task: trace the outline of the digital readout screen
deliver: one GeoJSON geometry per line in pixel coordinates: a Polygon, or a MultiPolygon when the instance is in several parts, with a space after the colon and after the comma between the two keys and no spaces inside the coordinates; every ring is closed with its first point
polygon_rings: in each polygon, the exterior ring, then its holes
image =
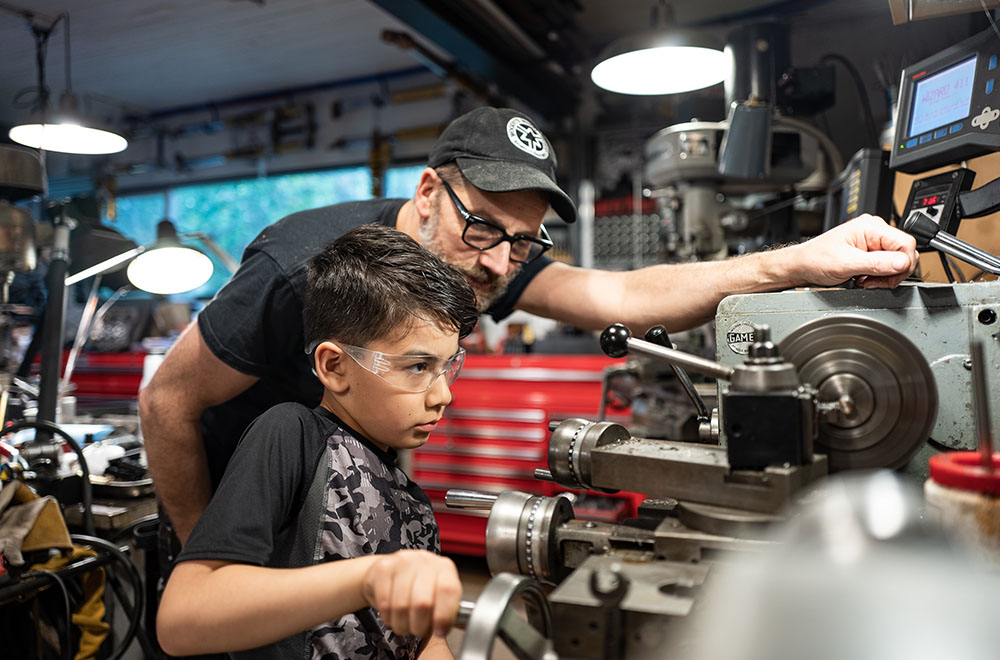
{"type": "Polygon", "coordinates": [[[918,82],[915,90],[908,137],[912,137],[944,125],[966,118],[969,114],[977,57],[976,55],[918,82]]]}

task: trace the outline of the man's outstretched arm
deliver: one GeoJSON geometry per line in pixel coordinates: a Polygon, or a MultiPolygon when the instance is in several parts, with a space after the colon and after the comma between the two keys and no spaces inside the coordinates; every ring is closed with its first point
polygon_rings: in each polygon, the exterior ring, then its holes
{"type": "Polygon", "coordinates": [[[755,253],[727,260],[653,266],[632,271],[616,272],[577,268],[557,263],[546,267],[530,283],[518,303],[518,308],[587,329],[600,329],[613,322],[621,322],[643,329],[661,323],[671,331],[694,327],[712,318],[720,301],[728,295],[779,290],[799,286],[833,286],[854,278],[864,288],[895,287],[912,272],[917,264],[916,239],[873,216],[865,215],[835,228],[809,241],[779,249],[755,253]]]}

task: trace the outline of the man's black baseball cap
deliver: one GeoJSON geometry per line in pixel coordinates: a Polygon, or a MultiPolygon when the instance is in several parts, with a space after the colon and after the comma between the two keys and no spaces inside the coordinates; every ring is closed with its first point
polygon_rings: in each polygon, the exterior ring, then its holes
{"type": "Polygon", "coordinates": [[[429,156],[428,166],[434,168],[454,161],[467,180],[481,190],[489,192],[510,192],[526,190],[538,190],[548,194],[551,207],[565,221],[572,224],[576,219],[576,209],[570,198],[555,182],[556,156],[548,140],[527,116],[512,109],[480,107],[453,120],[439,137],[429,156]]]}

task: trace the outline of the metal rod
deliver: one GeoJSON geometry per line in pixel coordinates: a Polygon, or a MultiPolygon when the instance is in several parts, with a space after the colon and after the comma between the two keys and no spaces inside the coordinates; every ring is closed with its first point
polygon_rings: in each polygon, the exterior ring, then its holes
{"type": "Polygon", "coordinates": [[[68,391],[78,355],[89,337],[92,321],[97,307],[101,276],[97,275],[94,279],[89,296],[83,310],[71,350],[69,354],[63,374],[60,388],[63,392],[68,391]]]}
{"type": "Polygon", "coordinates": [[[975,409],[975,416],[979,450],[981,457],[981,464],[985,469],[990,471],[994,470],[992,436],[991,431],[989,402],[986,378],[986,361],[984,357],[983,345],[981,340],[973,340],[970,346],[970,356],[972,363],[972,373],[975,409]]]}
{"type": "Polygon", "coordinates": [[[60,377],[63,333],[65,318],[65,281],[69,258],[69,246],[71,223],[65,216],[65,207],[60,210],[60,217],[54,221],[54,240],[46,283],[48,299],[46,306],[46,321],[43,331],[37,420],[55,422],[60,377]]]}
{"type": "MultiPolygon", "coordinates": [[[[12,583],[0,588],[0,600],[6,601],[39,591],[43,587],[53,584],[56,580],[51,573],[29,572],[23,575],[21,581],[12,583]]],[[[88,557],[59,569],[57,572],[60,577],[68,579],[94,570],[110,563],[113,559],[111,555],[99,553],[96,557],[88,557]]]]}
{"type": "Polygon", "coordinates": [[[449,489],[445,495],[445,503],[449,508],[472,509],[491,509],[498,496],[494,494],[478,491],[459,489],[449,489]]]}
{"type": "Polygon", "coordinates": [[[229,272],[231,274],[235,273],[239,267],[239,263],[219,246],[217,242],[208,235],[202,232],[180,234],[180,238],[194,238],[202,242],[208,250],[212,252],[229,272]]]}
{"type": "Polygon", "coordinates": [[[662,359],[668,362],[703,374],[715,378],[730,381],[733,374],[733,369],[724,366],[717,362],[681,351],[664,347],[640,339],[630,338],[626,341],[630,352],[644,354],[662,359]]]}
{"type": "Polygon", "coordinates": [[[933,248],[970,264],[988,273],[1000,275],[1000,262],[994,256],[957,239],[943,232],[939,232],[936,237],[929,239],[928,245],[933,248]]]}
{"type": "MultiPolygon", "coordinates": [[[[689,399],[697,411],[699,421],[706,421],[710,419],[710,414],[704,402],[698,393],[690,377],[684,369],[675,364],[671,363],[671,368],[689,399]]],[[[666,348],[674,348],[664,326],[657,326],[648,330],[645,336],[646,340],[666,348]]]]}
{"type": "Polygon", "coordinates": [[[456,614],[454,625],[459,628],[465,628],[467,625],[475,606],[475,602],[471,601],[460,601],[459,608],[456,614]]]}
{"type": "Polygon", "coordinates": [[[991,264],[995,267],[1000,266],[1000,258],[972,244],[962,240],[946,232],[939,232],[935,238],[944,244],[953,247],[955,251],[972,255],[991,264]]]}
{"type": "Polygon", "coordinates": [[[633,269],[639,269],[643,267],[643,222],[642,203],[643,199],[642,194],[642,171],[639,167],[633,170],[632,180],[633,184],[631,229],[632,233],[632,263],[633,269]]]}
{"type": "Polygon", "coordinates": [[[533,474],[535,479],[548,482],[555,482],[554,478],[550,470],[545,468],[536,468],[533,474]]]}
{"type": "Polygon", "coordinates": [[[65,281],[66,286],[69,286],[95,275],[103,274],[111,270],[118,265],[129,260],[145,251],[145,246],[137,246],[137,247],[101,262],[84,270],[67,277],[65,281]]]}

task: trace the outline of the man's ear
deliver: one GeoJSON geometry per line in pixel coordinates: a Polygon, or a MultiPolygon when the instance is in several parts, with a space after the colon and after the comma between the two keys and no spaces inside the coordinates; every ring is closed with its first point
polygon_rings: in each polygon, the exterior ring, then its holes
{"type": "Polygon", "coordinates": [[[314,365],[315,371],[325,389],[338,394],[346,392],[349,387],[345,367],[346,360],[351,359],[344,352],[342,348],[333,342],[327,341],[320,343],[314,351],[314,365]]]}
{"type": "Polygon", "coordinates": [[[437,188],[440,178],[436,171],[432,168],[427,167],[423,170],[414,195],[414,207],[418,214],[419,219],[422,221],[430,217],[433,207],[433,196],[434,192],[437,188]]]}

